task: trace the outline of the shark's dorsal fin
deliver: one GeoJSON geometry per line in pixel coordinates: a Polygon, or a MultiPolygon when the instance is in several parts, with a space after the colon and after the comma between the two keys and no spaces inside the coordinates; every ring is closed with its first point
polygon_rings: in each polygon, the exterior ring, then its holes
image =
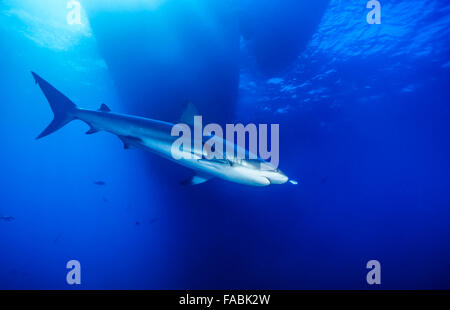
{"type": "Polygon", "coordinates": [[[201,184],[209,180],[210,178],[210,177],[199,175],[195,175],[190,178],[180,183],[183,185],[196,185],[201,184]]]}
{"type": "Polygon", "coordinates": [[[195,105],[190,102],[188,102],[182,115],[180,119],[181,123],[187,124],[193,126],[194,126],[194,116],[199,115],[200,115],[197,108],[196,109],[195,105]]]}
{"type": "Polygon", "coordinates": [[[106,104],[102,103],[99,109],[99,111],[104,112],[111,112],[111,110],[106,104]]]}

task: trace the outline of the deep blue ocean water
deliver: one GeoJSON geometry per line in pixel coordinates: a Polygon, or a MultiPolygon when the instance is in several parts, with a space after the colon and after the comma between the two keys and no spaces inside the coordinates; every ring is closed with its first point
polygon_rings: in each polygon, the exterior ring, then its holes
{"type": "Polygon", "coordinates": [[[0,0],[0,218],[0,289],[379,289],[450,289],[450,108],[450,4],[443,0],[382,1],[381,25],[368,25],[366,1],[323,1],[259,0],[234,1],[154,0],[145,5],[139,0],[109,6],[107,1],[83,3],[82,25],[70,25],[66,23],[67,1],[0,0]],[[43,140],[34,139],[52,119],[50,107],[29,73],[35,71],[84,108],[97,109],[103,101],[114,111],[176,122],[186,101],[192,101],[210,122],[280,123],[280,169],[300,183],[256,188],[215,180],[191,188],[178,184],[192,173],[187,169],[139,150],[124,151],[118,138],[107,133],[86,136],[87,125],[76,121],[43,140]],[[372,259],[381,261],[382,286],[374,287],[366,284],[366,262],[372,259]],[[82,285],[70,287],[66,282],[66,261],[78,259],[82,267],[82,285]]]}

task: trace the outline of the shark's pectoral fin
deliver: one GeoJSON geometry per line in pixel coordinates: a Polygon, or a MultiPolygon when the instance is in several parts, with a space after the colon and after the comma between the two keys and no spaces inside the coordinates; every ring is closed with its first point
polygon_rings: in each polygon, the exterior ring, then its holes
{"type": "Polygon", "coordinates": [[[209,180],[210,178],[210,177],[199,175],[194,175],[194,176],[186,180],[181,182],[182,185],[196,185],[201,184],[209,180]]]}
{"type": "Polygon", "coordinates": [[[138,144],[142,143],[142,140],[138,138],[130,136],[118,136],[121,141],[122,141],[124,149],[129,149],[136,146],[138,144]]]}

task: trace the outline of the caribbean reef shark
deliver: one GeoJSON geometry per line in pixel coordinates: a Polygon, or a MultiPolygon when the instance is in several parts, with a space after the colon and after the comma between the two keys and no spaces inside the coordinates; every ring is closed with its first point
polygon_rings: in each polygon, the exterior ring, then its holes
{"type": "Polygon", "coordinates": [[[177,125],[172,123],[123,114],[114,113],[103,103],[98,111],[78,108],[71,100],[38,75],[32,72],[35,81],[39,86],[47,99],[54,114],[54,119],[48,126],[36,139],[42,138],[58,130],[73,120],[81,120],[91,127],[85,134],[93,134],[99,131],[106,131],[118,136],[123,143],[125,149],[136,147],[150,151],[186,167],[193,169],[196,173],[193,177],[182,183],[191,185],[203,183],[215,177],[242,184],[254,186],[266,186],[272,184],[282,184],[288,182],[288,177],[277,169],[267,169],[267,164],[263,170],[260,165],[267,163],[261,159],[206,159],[200,154],[196,153],[190,158],[173,159],[172,146],[177,137],[171,135],[172,128],[177,125]]]}

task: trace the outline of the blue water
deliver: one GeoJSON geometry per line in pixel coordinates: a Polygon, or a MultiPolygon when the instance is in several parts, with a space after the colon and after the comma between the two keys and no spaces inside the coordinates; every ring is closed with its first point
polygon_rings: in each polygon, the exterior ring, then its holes
{"type": "Polygon", "coordinates": [[[103,0],[92,6],[83,2],[82,25],[67,25],[67,1],[2,0],[0,4],[0,215],[0,270],[0,289],[218,289],[241,288],[282,289],[450,289],[450,129],[450,5],[444,0],[382,1],[382,25],[367,25],[365,1],[236,1],[153,0],[146,6],[137,0],[110,7],[103,0]],[[82,107],[97,109],[103,101],[114,111],[176,122],[186,101],[193,101],[210,122],[280,123],[280,168],[300,184],[252,188],[215,179],[196,187],[183,187],[179,183],[191,175],[189,170],[140,150],[123,150],[118,138],[106,133],[85,136],[86,124],[74,122],[39,142],[34,139],[52,120],[50,107],[28,71],[36,71],[82,107]],[[78,259],[82,267],[82,285],[70,287],[66,282],[66,261],[78,259]],[[366,262],[372,259],[381,261],[382,285],[375,287],[366,284],[366,262]]]}

